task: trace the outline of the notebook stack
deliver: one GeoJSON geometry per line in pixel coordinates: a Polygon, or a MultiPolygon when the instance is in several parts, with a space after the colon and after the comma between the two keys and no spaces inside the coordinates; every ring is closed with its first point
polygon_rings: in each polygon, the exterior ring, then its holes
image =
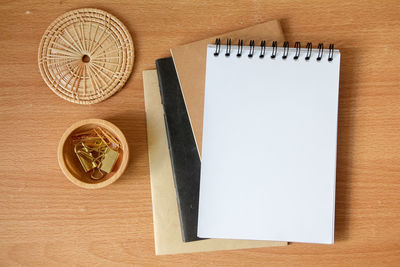
{"type": "Polygon", "coordinates": [[[143,71],[147,125],[156,255],[276,246],[286,246],[288,241],[332,244],[334,235],[334,221],[337,117],[340,53],[331,46],[325,50],[322,43],[314,47],[309,42],[305,48],[298,42],[292,48],[285,40],[278,20],[265,23],[170,49],[172,57],[156,59],[156,70],[143,71]]]}

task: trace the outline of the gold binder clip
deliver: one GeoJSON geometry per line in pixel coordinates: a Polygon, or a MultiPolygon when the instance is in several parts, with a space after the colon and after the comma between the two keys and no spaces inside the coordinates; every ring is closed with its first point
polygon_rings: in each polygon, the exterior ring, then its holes
{"type": "Polygon", "coordinates": [[[85,172],[89,172],[91,170],[97,166],[95,166],[93,165],[93,161],[92,160],[93,156],[89,153],[83,150],[78,150],[77,147],[82,144],[78,143],[80,144],[75,145],[75,146],[74,150],[85,172]]]}
{"type": "Polygon", "coordinates": [[[110,173],[112,170],[119,156],[119,152],[109,148],[107,148],[107,150],[105,152],[104,157],[101,162],[100,167],[100,169],[107,173],[110,173]]]}
{"type": "Polygon", "coordinates": [[[73,142],[75,145],[74,150],[85,172],[92,170],[91,177],[93,179],[100,179],[104,177],[105,173],[110,173],[113,169],[119,157],[119,153],[120,143],[115,137],[106,130],[99,127],[93,129],[75,134],[72,138],[73,142]]]}

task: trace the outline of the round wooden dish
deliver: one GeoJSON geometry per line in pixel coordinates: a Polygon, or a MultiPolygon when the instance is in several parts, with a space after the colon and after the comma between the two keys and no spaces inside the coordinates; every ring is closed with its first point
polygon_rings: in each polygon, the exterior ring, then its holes
{"type": "Polygon", "coordinates": [[[61,139],[58,148],[58,160],[61,170],[70,181],[81,187],[89,189],[95,189],[104,187],[114,182],[122,175],[126,168],[129,158],[129,151],[128,144],[124,135],[115,125],[107,121],[99,119],[87,119],[75,123],[66,130],[61,139]],[[101,127],[107,130],[121,142],[120,155],[112,171],[99,180],[95,180],[91,178],[91,172],[86,173],[83,169],[74,151],[74,147],[71,136],[76,133],[95,128],[96,127],[101,127]]]}

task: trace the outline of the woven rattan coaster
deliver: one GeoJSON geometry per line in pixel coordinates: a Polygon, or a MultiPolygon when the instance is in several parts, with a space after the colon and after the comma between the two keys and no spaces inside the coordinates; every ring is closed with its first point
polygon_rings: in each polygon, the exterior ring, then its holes
{"type": "Polygon", "coordinates": [[[127,29],[116,17],[102,10],[85,8],[71,11],[57,18],[48,28],[42,38],[38,51],[39,67],[42,76],[47,85],[59,96],[71,102],[82,104],[91,104],[101,102],[117,92],[126,82],[132,70],[134,59],[134,48],[132,39],[127,29]]]}

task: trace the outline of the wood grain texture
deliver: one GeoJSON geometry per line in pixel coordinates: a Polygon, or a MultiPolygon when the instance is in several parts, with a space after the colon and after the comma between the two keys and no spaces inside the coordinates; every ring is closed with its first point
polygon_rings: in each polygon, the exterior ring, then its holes
{"type": "Polygon", "coordinates": [[[236,265],[305,266],[400,266],[400,42],[400,4],[399,0],[387,1],[229,1],[225,0],[185,1],[85,1],[1,1],[0,6],[0,213],[0,265],[114,265],[229,266],[236,265]],[[287,247],[255,249],[155,257],[154,252],[152,216],[142,79],[142,70],[154,68],[154,59],[168,55],[171,47],[266,21],[271,19],[280,19],[288,41],[335,43],[342,53],[340,92],[336,212],[336,243],[332,246],[293,243],[287,247]],[[65,12],[81,7],[94,7],[103,9],[118,17],[129,29],[135,43],[135,63],[132,75],[123,89],[105,102],[90,106],[72,104],[56,96],[43,82],[37,66],[37,50],[43,32],[55,18],[65,12]],[[76,121],[87,118],[102,118],[116,124],[124,133],[130,145],[131,159],[125,174],[115,183],[101,190],[83,190],[65,179],[58,166],[56,153],[58,142],[66,128],[76,121]]]}

